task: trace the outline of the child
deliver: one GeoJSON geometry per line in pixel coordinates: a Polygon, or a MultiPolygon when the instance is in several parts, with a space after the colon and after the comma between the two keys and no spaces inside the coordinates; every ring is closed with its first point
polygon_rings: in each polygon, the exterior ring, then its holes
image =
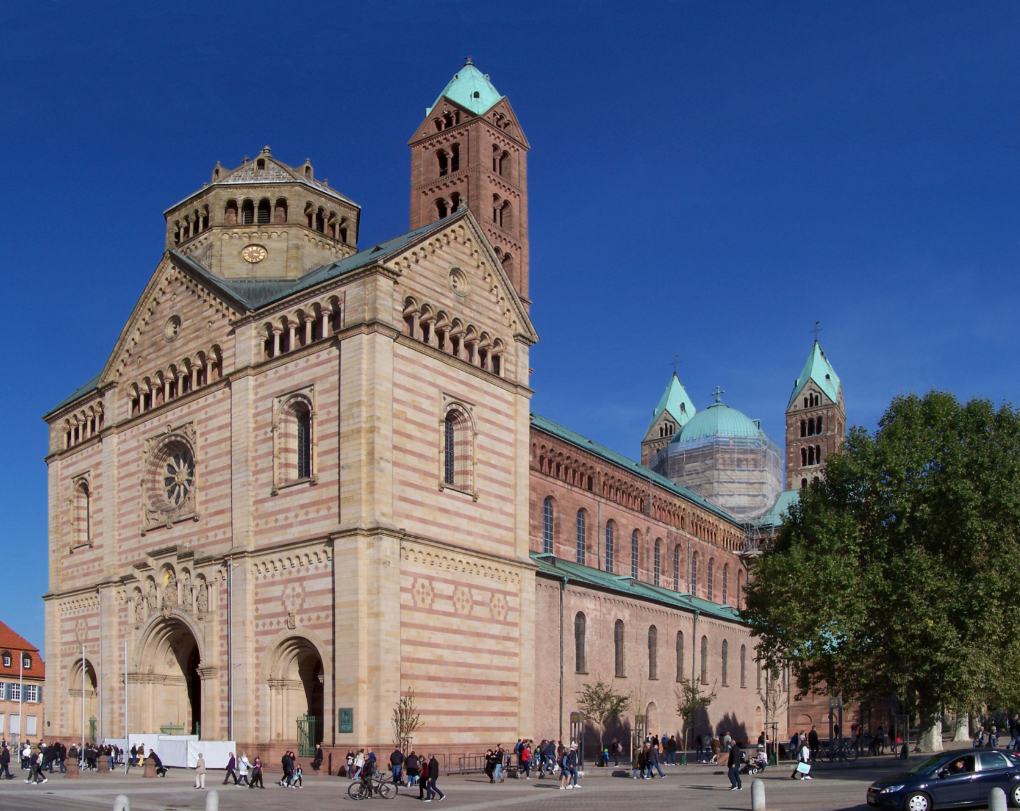
{"type": "Polygon", "coordinates": [[[295,769],[291,785],[291,787],[302,788],[302,781],[303,773],[302,769],[299,764],[295,769]]]}

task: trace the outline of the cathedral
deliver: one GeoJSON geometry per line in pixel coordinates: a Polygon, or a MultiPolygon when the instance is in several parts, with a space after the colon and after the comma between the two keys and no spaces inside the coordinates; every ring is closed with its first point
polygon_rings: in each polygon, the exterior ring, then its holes
{"type": "Polygon", "coordinates": [[[674,689],[683,676],[717,694],[700,726],[755,737],[764,724],[754,644],[738,615],[753,553],[748,527],[782,519],[778,510],[815,476],[846,430],[840,381],[816,342],[788,404],[784,483],[781,453],[755,422],[719,401],[699,413],[676,376],[670,381],[641,445],[642,464],[530,411],[529,349],[539,339],[529,314],[527,139],[509,101],[469,60],[440,93],[411,139],[410,230],[378,244],[359,247],[359,205],[315,175],[311,162],[290,166],[265,149],[233,170],[216,164],[208,183],[166,211],[166,246],[102,370],[44,416],[48,426],[49,589],[46,594],[47,736],[124,737],[128,733],[196,734],[275,760],[284,749],[387,747],[394,738],[391,717],[399,699],[413,694],[422,721],[413,745],[453,756],[522,737],[575,739],[583,732],[576,691],[600,678],[631,697],[618,731],[679,732],[674,689]]]}

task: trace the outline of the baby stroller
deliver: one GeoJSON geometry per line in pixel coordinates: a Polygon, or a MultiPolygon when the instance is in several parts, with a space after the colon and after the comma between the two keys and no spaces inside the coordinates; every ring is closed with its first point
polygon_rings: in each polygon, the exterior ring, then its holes
{"type": "Polygon", "coordinates": [[[759,750],[755,758],[749,761],[742,770],[744,774],[751,775],[755,775],[764,772],[767,765],[767,756],[764,750],[759,750]]]}

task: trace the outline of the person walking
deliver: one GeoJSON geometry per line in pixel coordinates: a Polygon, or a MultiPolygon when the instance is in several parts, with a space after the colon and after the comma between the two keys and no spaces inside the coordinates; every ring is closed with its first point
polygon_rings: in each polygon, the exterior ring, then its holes
{"type": "Polygon", "coordinates": [[[413,786],[417,784],[420,766],[419,759],[414,750],[412,750],[407,757],[404,764],[404,768],[408,777],[408,785],[413,786]]]}
{"type": "Polygon", "coordinates": [[[405,758],[399,747],[395,747],[389,758],[392,775],[393,784],[398,787],[401,783],[401,777],[405,758]]]}
{"type": "Polygon", "coordinates": [[[229,780],[233,778],[235,787],[239,782],[236,770],[237,764],[234,753],[230,752],[228,756],[228,762],[226,768],[226,774],[222,785],[227,785],[229,780]]]}
{"type": "Polygon", "coordinates": [[[801,747],[797,755],[797,763],[794,771],[791,775],[791,779],[797,779],[799,774],[800,779],[812,779],[809,774],[811,753],[808,745],[806,741],[801,739],[801,747]]]}
{"type": "Polygon", "coordinates": [[[652,772],[653,767],[657,771],[660,778],[664,778],[665,776],[659,764],[659,751],[657,745],[653,744],[649,747],[647,771],[650,780],[653,777],[652,772]]]}
{"type": "Polygon", "coordinates": [[[742,785],[740,775],[740,770],[742,762],[742,750],[740,740],[735,740],[730,749],[727,763],[728,771],[728,776],[731,783],[731,791],[736,790],[742,790],[742,785]]]}
{"type": "Polygon", "coordinates": [[[263,770],[262,763],[259,757],[256,756],[252,766],[251,781],[248,788],[254,788],[257,786],[264,790],[265,788],[263,780],[263,770]]]}
{"type": "Polygon", "coordinates": [[[424,802],[431,802],[434,795],[438,793],[440,801],[445,799],[445,794],[435,785],[439,775],[439,764],[435,756],[430,754],[428,764],[428,778],[427,795],[424,802]]]}
{"type": "Polygon", "coordinates": [[[0,749],[0,779],[3,779],[6,773],[6,779],[10,780],[14,777],[10,772],[9,767],[11,756],[5,741],[0,749]]]}
{"type": "Polygon", "coordinates": [[[249,777],[248,776],[251,764],[246,755],[247,754],[243,752],[238,762],[238,770],[239,778],[236,784],[243,782],[250,787],[249,777]]]}
{"type": "Polygon", "coordinates": [[[814,761],[820,748],[820,743],[818,734],[815,726],[813,724],[808,734],[808,743],[811,755],[811,761],[814,761]]]}
{"type": "Polygon", "coordinates": [[[204,789],[205,787],[206,766],[203,754],[199,752],[195,772],[195,789],[204,789]]]}
{"type": "Polygon", "coordinates": [[[314,756],[311,764],[314,771],[319,771],[324,760],[324,753],[320,742],[316,746],[314,756]]]}
{"type": "Polygon", "coordinates": [[[526,780],[530,780],[531,762],[531,748],[528,741],[524,741],[519,751],[519,761],[521,769],[525,774],[526,780]]]}

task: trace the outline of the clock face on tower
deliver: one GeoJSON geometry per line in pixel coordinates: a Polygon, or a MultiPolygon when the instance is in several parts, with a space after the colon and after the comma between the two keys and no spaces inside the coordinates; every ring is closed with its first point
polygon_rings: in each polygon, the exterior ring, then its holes
{"type": "Polygon", "coordinates": [[[247,263],[256,264],[264,260],[267,256],[267,251],[262,245],[247,245],[241,252],[241,256],[247,263]]]}

